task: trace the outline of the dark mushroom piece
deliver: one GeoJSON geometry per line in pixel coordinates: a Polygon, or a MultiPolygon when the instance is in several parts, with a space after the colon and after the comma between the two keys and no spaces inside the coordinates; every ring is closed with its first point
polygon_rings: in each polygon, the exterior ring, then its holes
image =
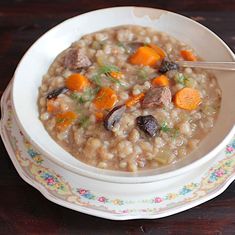
{"type": "Polygon", "coordinates": [[[126,106],[124,105],[119,105],[121,106],[117,106],[112,109],[107,115],[104,120],[104,127],[108,130],[112,130],[115,124],[119,122],[122,116],[126,109],[126,106]]]}
{"type": "Polygon", "coordinates": [[[58,95],[66,93],[69,89],[65,87],[63,87],[55,89],[48,93],[46,98],[48,99],[52,99],[57,97],[58,95]]]}
{"type": "Polygon", "coordinates": [[[161,73],[165,73],[171,70],[177,70],[179,69],[179,65],[171,61],[164,59],[166,60],[163,60],[160,66],[158,71],[161,73]]]}
{"type": "Polygon", "coordinates": [[[161,128],[156,119],[151,115],[148,115],[144,116],[140,116],[136,118],[136,122],[139,129],[146,133],[148,135],[152,137],[159,133],[161,128]]]}

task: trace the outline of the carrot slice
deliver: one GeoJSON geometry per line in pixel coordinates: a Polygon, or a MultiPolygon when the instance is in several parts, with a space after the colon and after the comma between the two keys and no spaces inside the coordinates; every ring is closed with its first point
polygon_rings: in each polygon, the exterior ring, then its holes
{"type": "Polygon", "coordinates": [[[159,47],[155,44],[149,44],[148,46],[156,51],[158,55],[159,55],[161,59],[164,59],[166,56],[166,54],[164,50],[159,47]]]}
{"type": "Polygon", "coordinates": [[[96,112],[95,115],[97,121],[102,121],[104,117],[104,114],[101,112],[96,112]]]}
{"type": "Polygon", "coordinates": [[[191,88],[187,88],[187,87],[178,91],[175,95],[174,100],[174,104],[179,108],[187,110],[192,110],[197,109],[197,108],[201,102],[201,99],[200,94],[198,90],[191,88]]]}
{"type": "Polygon", "coordinates": [[[87,87],[89,86],[89,81],[86,77],[82,75],[77,73],[78,74],[73,74],[68,77],[65,82],[67,88],[73,91],[78,91],[82,90],[87,87]]]}
{"type": "Polygon", "coordinates": [[[117,101],[117,97],[116,92],[112,89],[108,87],[104,87],[100,89],[100,90],[96,96],[93,102],[96,108],[101,110],[106,109],[108,110],[113,108],[117,101]]]}
{"type": "Polygon", "coordinates": [[[160,76],[155,78],[152,80],[152,84],[156,86],[169,86],[169,81],[168,77],[164,75],[160,75],[160,76]]]}
{"type": "Polygon", "coordinates": [[[190,51],[188,50],[181,50],[180,53],[183,58],[188,61],[197,61],[197,57],[190,51]]]}
{"type": "Polygon", "coordinates": [[[143,47],[139,47],[135,53],[130,57],[130,63],[136,65],[153,66],[161,59],[160,55],[152,48],[151,48],[147,46],[141,46],[143,47]]]}
{"type": "Polygon", "coordinates": [[[128,99],[125,104],[126,104],[127,107],[130,107],[136,104],[142,100],[144,98],[145,94],[144,93],[140,93],[140,94],[133,96],[128,99]]]}
{"type": "Polygon", "coordinates": [[[59,131],[63,131],[67,129],[68,127],[72,125],[77,118],[79,116],[76,113],[69,111],[68,112],[60,113],[56,115],[56,127],[59,131]]]}
{"type": "Polygon", "coordinates": [[[55,103],[57,103],[55,100],[57,99],[51,99],[47,100],[47,105],[46,103],[47,107],[47,112],[52,113],[57,112],[59,110],[59,106],[55,103]]]}

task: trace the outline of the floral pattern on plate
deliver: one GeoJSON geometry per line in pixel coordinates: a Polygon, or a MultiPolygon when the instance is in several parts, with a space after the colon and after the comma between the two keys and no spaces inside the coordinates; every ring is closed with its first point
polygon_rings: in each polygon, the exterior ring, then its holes
{"type": "MultiPolygon", "coordinates": [[[[48,166],[48,160],[40,153],[34,147],[18,128],[15,122],[11,106],[11,102],[8,98],[5,103],[4,110],[4,116],[6,116],[2,121],[1,130],[3,139],[8,141],[12,150],[14,151],[14,157],[17,162],[17,170],[22,171],[25,176],[30,179],[32,185],[41,191],[41,187],[49,194],[48,198],[53,197],[63,201],[56,203],[66,206],[65,203],[69,203],[72,208],[84,212],[83,207],[84,209],[92,209],[96,212],[85,212],[91,214],[99,216],[99,212],[105,212],[111,214],[113,219],[120,219],[120,216],[129,216],[128,218],[152,218],[162,217],[160,212],[164,213],[173,214],[177,212],[167,212],[172,209],[179,208],[204,197],[214,192],[223,186],[235,173],[235,138],[227,145],[221,158],[211,168],[206,171],[199,181],[191,182],[181,186],[177,191],[168,192],[164,194],[162,193],[157,193],[153,196],[146,196],[139,199],[128,199],[111,195],[103,195],[98,192],[94,192],[85,187],[77,187],[67,180],[60,174],[60,170],[56,171],[48,166]],[[76,204],[79,208],[75,207],[76,204]]],[[[100,214],[101,217],[108,217],[103,215],[100,214]]]]}

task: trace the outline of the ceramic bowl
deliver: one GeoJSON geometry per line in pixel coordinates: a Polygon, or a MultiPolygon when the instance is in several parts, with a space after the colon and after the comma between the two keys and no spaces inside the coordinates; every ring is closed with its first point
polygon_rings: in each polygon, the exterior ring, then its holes
{"type": "Polygon", "coordinates": [[[185,159],[175,164],[157,169],[144,171],[136,173],[130,173],[98,169],[85,164],[76,159],[56,143],[49,135],[39,119],[39,114],[37,105],[38,91],[42,81],[42,77],[47,71],[50,65],[57,55],[65,49],[69,47],[72,42],[78,40],[82,35],[94,32],[105,28],[128,24],[152,27],[159,31],[165,32],[193,47],[202,58],[207,61],[235,61],[235,56],[226,44],[217,36],[205,27],[190,19],[180,15],[166,11],[156,9],[137,7],[118,7],[99,10],[80,15],[65,21],[47,32],[33,44],[23,57],[20,62],[15,72],[12,89],[12,96],[13,108],[18,123],[22,131],[41,152],[52,161],[66,169],[80,175],[94,178],[99,180],[126,184],[151,182],[168,178],[188,172],[210,160],[219,152],[232,137],[235,132],[235,106],[233,101],[235,97],[235,76],[234,72],[215,71],[222,93],[221,109],[216,123],[213,129],[200,144],[198,148],[185,159]]]}

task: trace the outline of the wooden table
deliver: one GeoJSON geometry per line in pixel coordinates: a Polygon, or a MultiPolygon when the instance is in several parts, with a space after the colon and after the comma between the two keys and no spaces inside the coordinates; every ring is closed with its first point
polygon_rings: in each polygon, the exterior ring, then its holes
{"type": "MultiPolygon", "coordinates": [[[[36,190],[24,182],[19,176],[14,168],[1,141],[0,150],[0,176],[0,235],[41,234],[97,234],[174,234],[205,234],[210,235],[219,234],[228,235],[235,234],[235,183],[232,184],[223,194],[212,200],[194,208],[176,215],[165,218],[153,220],[138,220],[118,222],[98,218],[79,213],[59,206],[47,200],[36,190]]],[[[49,29],[67,18],[95,9],[120,5],[142,5],[143,1],[119,0],[118,4],[113,0],[105,2],[100,0],[86,1],[70,0],[72,1],[61,0],[53,1],[43,0],[39,1],[15,0],[1,0],[0,5],[0,69],[1,73],[0,92],[2,93],[13,75],[16,66],[22,56],[32,43],[41,35],[49,29]]],[[[217,0],[197,1],[190,0],[186,1],[172,0],[174,1],[151,1],[146,1],[145,6],[165,9],[177,12],[195,19],[215,32],[235,51],[235,1],[228,0],[222,1],[217,0]]]]}

